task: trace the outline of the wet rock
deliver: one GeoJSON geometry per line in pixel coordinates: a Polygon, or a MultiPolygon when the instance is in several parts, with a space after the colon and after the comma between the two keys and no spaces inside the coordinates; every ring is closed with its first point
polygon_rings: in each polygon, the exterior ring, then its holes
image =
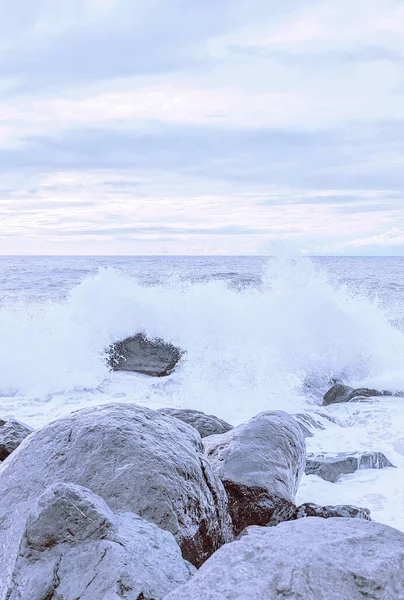
{"type": "Polygon", "coordinates": [[[214,471],[222,481],[226,481],[264,488],[272,495],[288,500],[293,501],[300,479],[304,472],[305,462],[305,445],[304,438],[298,423],[293,417],[282,411],[268,411],[259,414],[246,423],[238,426],[224,434],[204,438],[204,443],[208,459],[214,471]]]}
{"type": "Polygon", "coordinates": [[[158,412],[179,419],[195,428],[200,433],[201,437],[206,437],[212,435],[221,434],[231,430],[233,426],[215,416],[206,414],[200,411],[187,409],[163,408],[158,410],[158,412]]]}
{"type": "Polygon", "coordinates": [[[167,595],[165,600],[271,600],[277,598],[313,600],[362,600],[366,597],[381,600],[398,600],[404,597],[404,534],[387,526],[366,520],[337,518],[323,519],[313,517],[280,524],[275,527],[251,527],[235,542],[225,545],[212,556],[189,582],[167,595]]]}
{"type": "Polygon", "coordinates": [[[334,518],[334,517],[347,518],[354,518],[370,520],[370,510],[366,508],[363,508],[350,505],[326,506],[322,506],[311,503],[305,503],[298,507],[293,515],[292,519],[297,519],[309,517],[334,518]]]}
{"type": "Polygon", "coordinates": [[[324,396],[323,401],[323,405],[327,406],[327,405],[344,402],[348,401],[349,396],[354,389],[341,383],[336,383],[330,388],[324,396]]]}
{"type": "Polygon", "coordinates": [[[337,383],[330,388],[323,398],[323,405],[327,405],[339,403],[349,402],[353,400],[363,399],[373,397],[381,397],[386,396],[403,397],[404,392],[394,391],[378,390],[366,388],[360,388],[354,389],[341,383],[337,383]]]}
{"type": "Polygon", "coordinates": [[[298,421],[303,433],[305,438],[309,437],[313,437],[312,430],[325,430],[326,428],[321,421],[321,418],[313,415],[314,414],[302,413],[297,413],[292,416],[298,421]]]}
{"type": "Polygon", "coordinates": [[[0,554],[0,597],[6,583],[12,557],[24,530],[26,514],[32,508],[32,503],[44,489],[58,482],[68,482],[84,486],[102,497],[114,512],[132,512],[172,533],[182,549],[184,558],[198,566],[222,544],[232,539],[231,525],[227,510],[227,497],[222,484],[211,468],[205,456],[201,438],[197,431],[185,423],[144,407],[126,404],[113,404],[78,411],[67,417],[54,422],[31,434],[24,444],[4,462],[0,470],[0,548],[8,547],[8,551],[0,554]]]}
{"type": "Polygon", "coordinates": [[[228,507],[233,525],[233,531],[235,536],[239,535],[245,528],[251,525],[274,526],[281,522],[295,517],[297,508],[292,502],[275,496],[269,493],[267,489],[255,486],[249,486],[229,481],[224,480],[223,483],[228,496],[228,507]]]}
{"type": "Polygon", "coordinates": [[[115,598],[160,600],[169,592],[187,581],[195,570],[182,558],[180,549],[171,534],[131,513],[122,513],[114,515],[102,498],[79,486],[59,483],[47,489],[29,517],[21,542],[17,559],[7,594],[7,600],[29,600],[59,598],[66,600],[103,600],[107,597],[115,598]]]}
{"type": "Polygon", "coordinates": [[[29,426],[14,419],[0,419],[0,462],[5,460],[21,443],[29,434],[33,432],[33,428],[29,427],[29,426]]]}
{"type": "Polygon", "coordinates": [[[236,535],[247,526],[253,524],[275,524],[290,517],[295,509],[293,502],[299,481],[304,471],[305,461],[305,447],[303,434],[296,420],[282,411],[270,411],[259,414],[248,422],[238,426],[224,434],[204,438],[206,452],[213,469],[222,481],[227,493],[229,510],[233,525],[233,530],[236,535]]]}
{"type": "Polygon", "coordinates": [[[357,453],[318,454],[319,455],[307,454],[306,469],[305,471],[307,475],[313,474],[318,476],[327,481],[335,483],[341,474],[349,474],[362,469],[379,469],[395,466],[380,452],[355,452],[357,453]]]}
{"type": "Polygon", "coordinates": [[[161,339],[149,339],[143,334],[139,334],[116,343],[111,346],[108,350],[108,363],[111,368],[116,371],[128,371],[141,373],[152,376],[159,377],[166,376],[172,373],[175,367],[181,358],[183,353],[180,349],[171,344],[161,339]]]}

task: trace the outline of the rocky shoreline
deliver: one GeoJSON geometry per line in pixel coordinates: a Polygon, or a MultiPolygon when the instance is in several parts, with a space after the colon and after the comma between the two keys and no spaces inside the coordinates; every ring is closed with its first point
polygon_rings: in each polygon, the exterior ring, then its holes
{"type": "Polygon", "coordinates": [[[0,599],[5,600],[103,600],[123,598],[130,600],[240,599],[291,598],[404,598],[404,579],[400,566],[404,558],[404,533],[371,521],[367,508],[344,506],[295,505],[295,495],[300,479],[307,468],[304,432],[296,418],[281,411],[267,411],[234,428],[213,416],[190,410],[154,410],[130,404],[111,404],[75,412],[34,432],[15,421],[1,420],[0,446],[5,448],[10,437],[21,442],[17,449],[11,447],[0,468],[0,599]]]}
{"type": "MultiPolygon", "coordinates": [[[[266,411],[235,427],[215,416],[188,409],[155,409],[117,403],[79,410],[36,431],[13,419],[0,419],[0,583],[0,600],[262,600],[276,598],[319,600],[404,599],[404,533],[372,521],[367,507],[346,506],[296,505],[296,493],[303,474],[308,472],[333,483],[342,475],[363,468],[392,468],[388,458],[379,452],[307,455],[305,439],[323,427],[325,415],[305,414],[290,415],[282,411],[266,411]]],[[[171,345],[158,343],[132,338],[130,364],[161,377],[173,368],[173,353],[179,361],[181,353],[171,345]],[[139,349],[147,353],[152,362],[133,356],[139,349]]],[[[354,390],[337,381],[325,396],[324,404],[361,401],[374,395],[385,396],[388,392],[354,390]]]]}

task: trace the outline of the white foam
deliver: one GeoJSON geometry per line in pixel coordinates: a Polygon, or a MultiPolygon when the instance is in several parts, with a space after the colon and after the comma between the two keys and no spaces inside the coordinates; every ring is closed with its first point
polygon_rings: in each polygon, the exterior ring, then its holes
{"type": "MultiPolygon", "coordinates": [[[[377,302],[334,284],[307,259],[286,258],[268,261],[263,284],[259,289],[233,290],[221,281],[191,284],[168,278],[165,286],[145,286],[111,269],[103,269],[74,287],[66,300],[39,305],[7,306],[0,309],[0,392],[3,416],[12,415],[36,427],[81,407],[109,402],[134,402],[153,407],[180,406],[205,410],[236,424],[263,410],[282,409],[292,413],[302,410],[318,410],[317,404],[331,377],[342,377],[347,383],[404,389],[404,335],[391,325],[387,316],[377,302]],[[108,344],[140,331],[170,341],[187,351],[184,360],[175,375],[157,380],[140,375],[108,372],[103,354],[108,344]]],[[[338,421],[308,440],[309,449],[316,451],[342,451],[368,449],[383,451],[398,469],[357,473],[336,484],[329,484],[314,476],[304,478],[298,500],[329,504],[346,502],[371,507],[378,519],[404,529],[401,507],[404,501],[404,458],[397,449],[403,449],[404,412],[402,399],[383,399],[377,402],[342,405],[324,409],[338,421]]]]}

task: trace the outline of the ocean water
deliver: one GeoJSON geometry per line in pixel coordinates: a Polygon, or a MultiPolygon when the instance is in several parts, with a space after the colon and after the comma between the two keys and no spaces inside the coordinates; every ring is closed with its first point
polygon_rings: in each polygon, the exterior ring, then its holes
{"type": "Polygon", "coordinates": [[[322,407],[321,399],[333,377],[352,385],[404,391],[404,258],[312,258],[285,255],[276,257],[0,257],[0,416],[13,416],[35,427],[83,407],[110,402],[132,402],[155,408],[166,406],[198,408],[237,424],[264,410],[280,409],[290,412],[324,413],[334,420],[325,422],[327,428],[306,440],[308,452],[374,450],[383,452],[397,468],[361,471],[330,484],[313,475],[303,477],[296,500],[327,504],[346,503],[369,507],[374,519],[404,530],[404,398],[387,398],[322,407]],[[105,363],[105,350],[110,343],[140,331],[172,342],[187,351],[180,366],[170,377],[157,379],[131,373],[111,373],[105,363]]]}

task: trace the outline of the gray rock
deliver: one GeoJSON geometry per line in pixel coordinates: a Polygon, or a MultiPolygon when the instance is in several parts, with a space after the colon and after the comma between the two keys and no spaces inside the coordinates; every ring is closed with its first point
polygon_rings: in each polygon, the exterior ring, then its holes
{"type": "Polygon", "coordinates": [[[313,474],[318,476],[327,481],[335,483],[342,474],[349,474],[361,469],[379,469],[395,466],[380,452],[357,452],[355,453],[339,453],[335,454],[327,453],[315,455],[316,454],[308,454],[306,461],[306,469],[305,471],[307,475],[313,474]]]}
{"type": "Polygon", "coordinates": [[[179,419],[195,428],[200,433],[201,437],[206,437],[212,435],[221,434],[231,430],[233,426],[215,416],[206,414],[200,411],[188,409],[162,408],[157,412],[179,419]]]}
{"type": "Polygon", "coordinates": [[[282,524],[272,528],[250,527],[240,539],[224,546],[213,555],[190,581],[166,596],[164,600],[272,600],[276,598],[287,598],[299,600],[361,600],[365,598],[381,600],[402,600],[404,596],[404,534],[387,526],[366,520],[337,518],[323,519],[312,517],[282,524]]]}
{"type": "Polygon", "coordinates": [[[303,435],[297,421],[290,415],[282,411],[268,411],[259,414],[246,423],[238,426],[225,434],[207,437],[203,439],[208,459],[213,469],[220,479],[245,485],[265,488],[273,495],[290,501],[294,500],[298,484],[304,472],[305,464],[305,444],[303,435]]]}
{"type": "Polygon", "coordinates": [[[370,520],[370,513],[369,509],[349,505],[327,506],[322,506],[311,503],[305,503],[298,507],[293,515],[292,519],[297,519],[309,517],[334,518],[334,517],[347,518],[356,518],[370,520]]]}
{"type": "Polygon", "coordinates": [[[323,401],[323,405],[327,406],[328,405],[336,403],[347,402],[349,396],[354,389],[341,383],[336,383],[330,388],[324,396],[323,401]]]}
{"type": "Polygon", "coordinates": [[[171,534],[131,513],[113,514],[102,498],[79,486],[59,483],[47,490],[40,499],[28,520],[21,543],[10,586],[7,592],[7,600],[40,600],[51,598],[66,600],[103,600],[107,598],[143,599],[160,600],[166,594],[188,580],[194,569],[182,558],[180,549],[171,534]]]}
{"type": "Polygon", "coordinates": [[[170,375],[181,358],[183,353],[180,349],[169,343],[161,339],[149,339],[143,334],[137,334],[136,336],[127,338],[110,346],[107,352],[109,366],[116,371],[126,371],[137,372],[153,376],[160,377],[170,375]]]}
{"type": "Polygon", "coordinates": [[[362,399],[373,397],[381,397],[386,396],[403,397],[404,392],[398,391],[394,391],[378,390],[366,388],[360,388],[354,389],[341,383],[337,383],[330,388],[324,396],[323,401],[324,406],[332,404],[349,402],[353,400],[362,399]]]}
{"type": "Polygon", "coordinates": [[[215,472],[223,482],[229,499],[229,512],[232,518],[233,530],[236,535],[248,525],[280,521],[290,516],[294,509],[293,500],[305,466],[305,446],[303,434],[296,420],[288,414],[281,411],[269,411],[258,415],[246,423],[238,426],[224,434],[203,438],[208,458],[215,472]]]}
{"type": "Polygon", "coordinates": [[[34,429],[14,419],[0,419],[0,461],[4,461],[21,443],[34,429]]]}
{"type": "Polygon", "coordinates": [[[32,503],[44,489],[58,482],[69,482],[86,487],[103,498],[114,512],[130,511],[172,533],[181,547],[184,558],[198,566],[222,544],[232,539],[231,525],[227,510],[227,497],[222,484],[210,467],[204,454],[201,438],[197,431],[185,423],[149,409],[127,404],[114,404],[82,410],[48,425],[32,434],[0,467],[0,589],[4,590],[12,557],[18,546],[25,524],[25,516],[32,508],[32,503]]]}

